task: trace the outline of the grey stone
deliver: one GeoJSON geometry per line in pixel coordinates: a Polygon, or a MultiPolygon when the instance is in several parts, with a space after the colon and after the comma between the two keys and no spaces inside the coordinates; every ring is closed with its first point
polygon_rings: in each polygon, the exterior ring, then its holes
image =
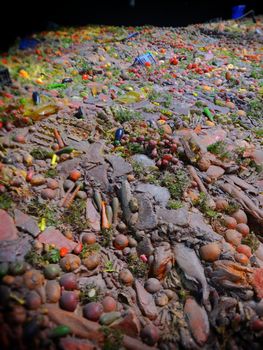
{"type": "Polygon", "coordinates": [[[101,142],[96,142],[91,144],[90,144],[86,150],[86,155],[83,159],[83,161],[82,163],[84,167],[88,166],[89,163],[97,164],[100,163],[104,163],[103,150],[104,152],[104,144],[101,142]]]}
{"type": "Polygon", "coordinates": [[[139,306],[144,316],[148,317],[150,320],[154,320],[158,317],[158,312],[153,298],[151,294],[147,292],[137,279],[136,281],[135,279],[135,287],[138,303],[139,306]]]}
{"type": "Polygon", "coordinates": [[[139,154],[134,154],[136,155],[132,156],[132,160],[140,165],[145,168],[150,167],[155,167],[155,161],[154,161],[145,155],[139,154]]]}
{"type": "Polygon", "coordinates": [[[130,185],[126,180],[122,182],[122,183],[120,191],[120,199],[122,207],[123,213],[124,218],[127,224],[129,224],[131,219],[132,213],[130,209],[129,204],[132,198],[131,190],[130,185]]]}
{"type": "Polygon", "coordinates": [[[39,235],[40,231],[39,227],[38,227],[37,223],[33,218],[28,215],[17,209],[14,210],[15,218],[15,223],[17,227],[21,229],[21,230],[30,234],[34,237],[36,237],[39,235]]]}
{"type": "Polygon", "coordinates": [[[190,213],[189,227],[189,231],[197,237],[202,239],[202,241],[205,241],[210,242],[222,240],[222,236],[213,231],[212,227],[210,225],[206,224],[201,213],[190,213]]]}
{"type": "Polygon", "coordinates": [[[26,254],[30,251],[31,247],[32,238],[28,235],[23,235],[18,239],[10,241],[4,241],[0,242],[0,261],[3,262],[23,261],[26,254]]]}
{"type": "Polygon", "coordinates": [[[107,164],[102,164],[104,165],[99,165],[86,171],[86,175],[89,180],[94,180],[95,183],[99,185],[103,190],[107,190],[109,186],[109,184],[107,176],[107,172],[109,165],[107,164]]]}
{"type": "Polygon", "coordinates": [[[175,210],[171,209],[159,208],[157,210],[157,214],[158,220],[164,222],[173,224],[182,227],[187,227],[189,224],[189,218],[190,218],[188,210],[185,208],[180,208],[175,210]]]}
{"type": "Polygon", "coordinates": [[[165,207],[167,204],[170,198],[170,194],[167,188],[150,184],[145,184],[141,183],[136,187],[136,191],[139,192],[148,193],[152,195],[157,203],[158,204],[161,206],[165,207]]]}
{"type": "Polygon", "coordinates": [[[151,255],[153,253],[154,249],[152,245],[151,241],[148,237],[144,237],[142,241],[138,244],[137,249],[138,255],[146,255],[147,257],[151,255]]]}
{"type": "Polygon", "coordinates": [[[156,227],[158,222],[157,221],[157,217],[154,211],[151,201],[150,201],[148,196],[144,194],[137,194],[136,196],[139,205],[138,220],[136,224],[136,228],[140,230],[150,230],[156,227]]]}
{"type": "Polygon", "coordinates": [[[129,173],[133,170],[132,166],[121,157],[112,155],[110,155],[106,157],[106,160],[112,165],[113,169],[113,175],[112,173],[113,178],[123,176],[129,173]]]}
{"type": "Polygon", "coordinates": [[[78,281],[78,285],[79,289],[85,288],[85,286],[89,285],[93,285],[92,284],[96,287],[102,289],[100,290],[104,290],[106,289],[106,285],[104,279],[103,279],[101,274],[97,274],[99,275],[88,277],[80,277],[78,281]]]}

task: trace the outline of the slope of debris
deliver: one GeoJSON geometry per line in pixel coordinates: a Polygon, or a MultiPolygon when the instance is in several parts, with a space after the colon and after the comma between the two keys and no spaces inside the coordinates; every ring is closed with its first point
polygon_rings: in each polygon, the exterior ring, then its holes
{"type": "Polygon", "coordinates": [[[263,165],[262,134],[263,68],[262,61],[263,23],[260,17],[255,24],[249,20],[190,26],[186,28],[122,27],[95,27],[70,28],[36,34],[31,38],[22,40],[6,54],[1,55],[0,85],[0,289],[1,339],[2,349],[105,349],[163,349],[261,349],[263,334],[263,165]]]}

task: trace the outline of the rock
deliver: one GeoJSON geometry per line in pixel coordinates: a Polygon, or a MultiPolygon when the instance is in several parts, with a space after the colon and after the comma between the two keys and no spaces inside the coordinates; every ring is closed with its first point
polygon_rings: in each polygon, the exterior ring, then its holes
{"type": "Polygon", "coordinates": [[[206,172],[206,175],[214,181],[221,177],[224,173],[225,172],[224,169],[218,166],[211,165],[206,172]]]}
{"type": "Polygon", "coordinates": [[[47,199],[51,200],[55,198],[56,196],[57,191],[56,193],[56,191],[49,188],[44,188],[46,189],[42,189],[41,192],[41,196],[43,199],[47,199]]]}
{"type": "Polygon", "coordinates": [[[40,234],[38,238],[39,242],[49,244],[54,244],[56,248],[60,249],[64,247],[71,251],[76,247],[77,243],[74,242],[68,239],[58,230],[53,227],[48,227],[45,231],[40,234]]]}
{"type": "Polygon", "coordinates": [[[137,194],[136,196],[139,205],[138,220],[136,224],[136,228],[140,230],[150,230],[156,227],[157,223],[157,218],[155,212],[154,212],[152,204],[147,195],[143,194],[137,194]]]}
{"type": "Polygon", "coordinates": [[[129,224],[132,216],[132,212],[131,212],[129,204],[132,198],[130,184],[127,182],[129,181],[123,181],[121,186],[120,193],[120,199],[122,207],[123,213],[124,218],[127,224],[129,224]]]}
{"type": "Polygon", "coordinates": [[[63,271],[67,272],[71,272],[75,270],[80,267],[81,263],[81,262],[80,258],[76,255],[72,254],[68,254],[60,260],[60,265],[63,271]]]}
{"type": "Polygon", "coordinates": [[[158,208],[157,210],[157,214],[158,220],[159,220],[166,223],[168,222],[175,225],[182,227],[187,227],[189,224],[189,217],[190,219],[189,212],[184,208],[180,208],[175,210],[173,209],[158,208]]]}
{"type": "Polygon", "coordinates": [[[130,200],[129,205],[130,209],[132,213],[133,213],[137,212],[139,208],[137,199],[134,197],[130,200]]]}
{"type": "Polygon", "coordinates": [[[89,165],[89,163],[94,163],[98,164],[99,163],[103,164],[104,163],[104,159],[103,154],[104,147],[103,143],[99,142],[96,142],[89,145],[86,151],[86,156],[83,158],[82,165],[85,167],[89,165]]]}
{"type": "Polygon", "coordinates": [[[150,239],[147,236],[142,239],[137,246],[137,249],[138,255],[146,255],[148,257],[153,253],[154,249],[150,239]]]}
{"type": "Polygon", "coordinates": [[[33,186],[38,186],[42,185],[46,182],[46,178],[44,176],[40,175],[34,175],[30,181],[30,184],[33,186]]]}
{"type": "Polygon", "coordinates": [[[218,241],[222,240],[222,236],[213,231],[212,227],[204,222],[204,219],[201,213],[190,213],[189,228],[190,233],[198,238],[201,238],[203,242],[209,242],[218,241]]]}
{"type": "Polygon", "coordinates": [[[36,221],[30,216],[17,209],[14,210],[15,220],[15,225],[23,231],[28,233],[34,237],[34,238],[38,236],[40,232],[39,228],[36,221]]]}
{"type": "Polygon", "coordinates": [[[112,173],[113,178],[123,176],[129,173],[133,170],[132,166],[121,157],[117,156],[111,155],[106,157],[106,160],[112,165],[113,169],[113,175],[112,173]]]}
{"type": "Polygon", "coordinates": [[[189,327],[192,334],[195,340],[198,344],[198,345],[202,346],[207,342],[210,330],[208,317],[204,307],[202,307],[192,298],[188,298],[185,304],[184,309],[184,314],[189,327]]]}
{"type": "Polygon", "coordinates": [[[162,287],[162,286],[159,280],[155,278],[149,278],[145,283],[145,285],[144,286],[147,291],[147,292],[151,293],[155,293],[159,291],[162,287]]]}
{"type": "Polygon", "coordinates": [[[138,192],[148,193],[149,194],[153,196],[157,204],[158,204],[162,207],[166,207],[167,204],[170,198],[170,194],[167,188],[150,184],[142,184],[144,183],[137,185],[136,190],[138,192]]]}
{"type": "Polygon", "coordinates": [[[65,337],[61,339],[60,340],[59,345],[62,350],[95,350],[96,348],[96,346],[89,341],[87,340],[80,339],[73,337],[65,337]]]}
{"type": "Polygon", "coordinates": [[[111,324],[111,328],[119,330],[121,330],[123,333],[132,337],[137,337],[139,334],[141,329],[140,324],[140,322],[135,312],[131,309],[129,309],[125,314],[123,318],[123,319],[118,320],[111,324]]]}
{"type": "Polygon", "coordinates": [[[160,280],[164,279],[170,270],[172,266],[173,260],[173,255],[171,250],[169,244],[164,244],[155,248],[153,255],[153,261],[151,265],[150,274],[160,280]]]}
{"type": "Polygon", "coordinates": [[[60,298],[61,294],[61,288],[59,284],[56,280],[48,280],[45,287],[46,291],[46,299],[48,303],[57,303],[60,298]]]}
{"type": "Polygon", "coordinates": [[[150,320],[154,320],[157,318],[158,314],[157,308],[156,308],[154,300],[151,294],[148,293],[140,283],[138,280],[135,280],[135,289],[139,306],[144,316],[148,317],[150,320]]]}
{"type": "Polygon", "coordinates": [[[18,232],[15,225],[13,220],[9,214],[4,210],[0,209],[0,241],[9,241],[18,239],[18,232]]]}
{"type": "Polygon", "coordinates": [[[101,274],[97,274],[99,275],[88,277],[80,277],[78,280],[78,288],[81,289],[85,287],[86,285],[90,285],[95,284],[93,285],[97,288],[99,288],[102,290],[106,290],[106,285],[104,279],[103,279],[101,274]]]}
{"type": "Polygon", "coordinates": [[[87,270],[92,270],[96,268],[100,263],[100,255],[95,253],[94,253],[92,254],[91,254],[86,258],[82,260],[83,265],[87,267],[89,269],[87,270]]]}
{"type": "Polygon", "coordinates": [[[107,164],[102,164],[104,165],[99,165],[90,169],[86,171],[86,175],[88,180],[92,180],[104,190],[108,190],[109,184],[107,175],[107,171],[109,167],[109,165],[107,164]]]}
{"type": "MultiPolygon", "coordinates": [[[[23,261],[26,255],[31,249],[31,242],[32,238],[28,235],[24,235],[19,238],[20,239],[14,240],[9,240],[1,241],[0,244],[0,261],[2,262],[6,262],[23,261]]],[[[0,229],[1,231],[1,226],[0,229]]]]}
{"type": "Polygon", "coordinates": [[[100,215],[95,208],[90,198],[87,199],[86,210],[86,218],[88,221],[92,229],[96,231],[100,231],[100,221],[101,219],[100,215]]]}
{"type": "Polygon", "coordinates": [[[80,160],[79,158],[73,158],[60,163],[57,165],[57,169],[59,173],[62,177],[67,178],[70,172],[75,169],[79,166],[80,160]]]}
{"type": "Polygon", "coordinates": [[[140,154],[136,154],[131,157],[132,161],[137,163],[143,167],[144,168],[151,167],[155,167],[155,161],[151,159],[145,155],[140,154]]]}
{"type": "Polygon", "coordinates": [[[168,304],[169,300],[167,295],[163,292],[160,293],[159,292],[155,299],[155,301],[156,305],[162,307],[168,304]]]}

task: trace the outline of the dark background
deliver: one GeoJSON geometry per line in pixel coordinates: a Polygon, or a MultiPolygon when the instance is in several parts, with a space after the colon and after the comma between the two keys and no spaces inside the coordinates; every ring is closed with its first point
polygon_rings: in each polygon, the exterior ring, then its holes
{"type": "Polygon", "coordinates": [[[263,13],[262,8],[263,0],[241,0],[237,1],[231,0],[209,0],[211,1],[203,0],[159,0],[135,0],[135,6],[131,7],[129,4],[131,0],[82,0],[60,1],[52,0],[18,1],[11,1],[6,0],[5,4],[1,3],[0,12],[0,51],[7,50],[10,45],[12,45],[16,37],[21,37],[29,35],[33,32],[43,30],[48,28],[52,29],[53,24],[64,25],[102,24],[123,25],[139,25],[150,24],[160,26],[185,26],[192,23],[204,22],[219,18],[226,19],[231,18],[231,7],[238,4],[246,4],[248,9],[254,9],[257,14],[263,13]]]}

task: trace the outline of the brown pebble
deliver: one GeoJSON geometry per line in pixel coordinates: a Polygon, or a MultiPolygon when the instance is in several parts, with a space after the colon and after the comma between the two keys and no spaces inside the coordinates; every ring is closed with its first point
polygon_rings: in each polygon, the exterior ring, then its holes
{"type": "Polygon", "coordinates": [[[59,186],[58,180],[57,182],[55,179],[49,178],[47,180],[47,187],[53,190],[57,189],[59,186]]]}
{"type": "Polygon", "coordinates": [[[93,254],[89,256],[82,261],[85,266],[90,270],[92,270],[96,268],[100,263],[100,256],[97,254],[93,254]]]}
{"type": "Polygon", "coordinates": [[[95,243],[96,241],[96,235],[94,233],[90,232],[86,233],[83,233],[81,236],[81,240],[83,244],[87,244],[90,245],[95,243]]]}
{"type": "Polygon", "coordinates": [[[125,235],[121,234],[120,234],[118,235],[117,235],[114,241],[114,247],[119,250],[122,250],[127,247],[129,243],[128,239],[125,235]]]}
{"type": "Polygon", "coordinates": [[[34,176],[33,176],[30,182],[31,185],[34,186],[39,186],[45,184],[46,180],[46,178],[44,176],[40,175],[36,175],[34,176]]]}
{"type": "Polygon", "coordinates": [[[129,269],[124,269],[119,273],[119,277],[122,283],[126,285],[130,285],[132,284],[134,279],[132,274],[129,269]]]}
{"type": "Polygon", "coordinates": [[[51,200],[55,198],[56,196],[56,191],[53,190],[49,188],[45,188],[47,189],[43,189],[41,192],[41,196],[43,199],[47,199],[51,200]]]}

